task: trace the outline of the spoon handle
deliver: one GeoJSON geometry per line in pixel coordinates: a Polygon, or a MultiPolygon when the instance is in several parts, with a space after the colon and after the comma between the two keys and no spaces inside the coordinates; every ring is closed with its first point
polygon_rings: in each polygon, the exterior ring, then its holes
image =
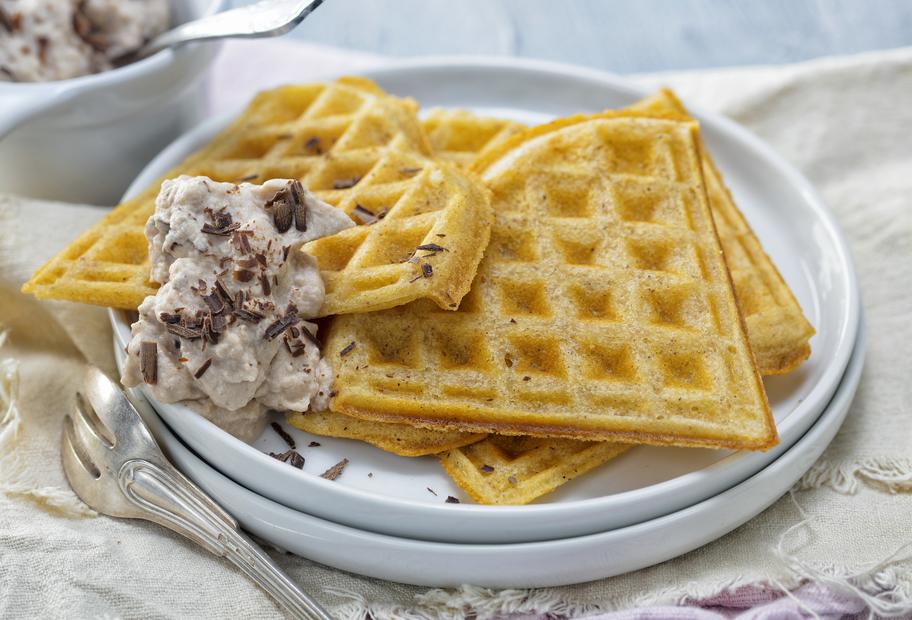
{"type": "Polygon", "coordinates": [[[150,55],[167,48],[182,45],[190,42],[211,40],[225,38],[246,38],[280,36],[293,29],[321,4],[324,0],[262,0],[257,3],[240,7],[186,23],[155,37],[134,54],[131,61],[150,55]]]}

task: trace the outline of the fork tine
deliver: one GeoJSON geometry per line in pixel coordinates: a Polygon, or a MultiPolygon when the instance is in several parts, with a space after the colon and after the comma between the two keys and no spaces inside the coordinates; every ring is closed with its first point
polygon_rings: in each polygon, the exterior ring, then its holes
{"type": "Polygon", "coordinates": [[[99,437],[89,421],[79,412],[77,406],[77,413],[67,415],[64,422],[65,428],[65,434],[73,447],[77,456],[86,468],[91,471],[90,464],[94,466],[99,475],[104,474],[110,467],[109,461],[111,452],[105,440],[99,437]]]}
{"type": "Polygon", "coordinates": [[[81,453],[71,417],[67,415],[64,419],[64,430],[62,440],[62,462],[65,475],[72,488],[83,501],[95,508],[93,499],[95,495],[93,488],[97,484],[100,473],[97,467],[86,455],[81,453]]]}
{"type": "Polygon", "coordinates": [[[117,385],[96,367],[90,367],[86,375],[84,386],[87,404],[94,414],[99,426],[104,428],[103,435],[111,439],[109,443],[114,445],[116,451],[118,445],[143,445],[147,447],[156,445],[141,420],[138,413],[117,385]]]}
{"type": "Polygon", "coordinates": [[[82,393],[77,391],[75,407],[82,425],[86,428],[95,436],[97,440],[105,444],[109,448],[114,446],[115,438],[111,431],[100,419],[94,408],[85,398],[82,393]]]}

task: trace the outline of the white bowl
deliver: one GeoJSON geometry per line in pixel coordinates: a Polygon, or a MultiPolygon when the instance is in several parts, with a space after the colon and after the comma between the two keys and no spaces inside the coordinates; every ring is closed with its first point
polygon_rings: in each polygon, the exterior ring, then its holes
{"type": "MultiPolygon", "coordinates": [[[[150,401],[174,432],[207,462],[247,488],[297,510],[357,528],[412,538],[450,542],[489,543],[521,542],[576,536],[621,527],[675,511],[718,493],[756,473],[786,451],[819,417],[839,384],[851,354],[859,324],[859,298],[851,256],[832,215],[803,176],[746,129],[716,115],[699,114],[706,139],[740,205],[818,331],[812,341],[813,357],[794,373],[765,380],[781,439],[780,445],[765,453],[641,446],[565,486],[531,506],[487,506],[442,503],[446,495],[462,496],[433,457],[414,459],[395,456],[359,442],[318,438],[320,448],[307,449],[310,436],[292,430],[307,458],[303,472],[270,458],[264,451],[283,451],[281,440],[269,428],[252,447],[242,443],[184,407],[150,401]],[[345,456],[351,461],[344,475],[332,483],[317,475],[345,456]]],[[[434,59],[367,73],[392,93],[412,95],[422,104],[472,108],[529,121],[630,103],[642,94],[618,77],[561,65],[512,60],[434,59]]],[[[216,119],[186,135],[157,157],[129,189],[128,196],[139,191],[194,150],[205,144],[226,121],[216,119]]],[[[121,347],[129,337],[129,322],[123,313],[113,312],[112,321],[121,347]]]]}
{"type": "MultiPolygon", "coordinates": [[[[201,119],[205,111],[206,97],[204,77],[218,50],[218,43],[187,46],[176,50],[167,50],[121,68],[77,78],[50,82],[20,83],[0,82],[0,190],[41,198],[100,204],[115,204],[129,182],[151,158],[172,140],[201,119]]],[[[219,11],[225,0],[172,0],[172,23],[186,22],[219,11]]]]}

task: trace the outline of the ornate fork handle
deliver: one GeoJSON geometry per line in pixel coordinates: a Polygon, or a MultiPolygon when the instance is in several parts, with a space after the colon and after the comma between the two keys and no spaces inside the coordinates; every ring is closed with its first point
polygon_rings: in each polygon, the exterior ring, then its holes
{"type": "Polygon", "coordinates": [[[163,466],[143,459],[133,459],[125,462],[118,473],[118,483],[126,498],[147,518],[196,542],[214,554],[228,559],[272,596],[295,617],[320,620],[331,620],[331,616],[316,602],[291,582],[270,558],[241,533],[235,520],[197,487],[170,465],[163,466]]]}

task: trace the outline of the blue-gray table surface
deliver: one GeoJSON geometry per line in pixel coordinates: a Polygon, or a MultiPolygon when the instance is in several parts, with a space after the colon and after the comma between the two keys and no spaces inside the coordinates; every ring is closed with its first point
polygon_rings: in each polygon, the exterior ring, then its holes
{"type": "MultiPolygon", "coordinates": [[[[624,73],[794,62],[817,57],[912,45],[912,0],[325,0],[324,4],[290,36],[317,43],[389,55],[472,54],[516,55],[561,61],[624,73]]],[[[236,6],[252,0],[230,0],[236,6]]]]}

